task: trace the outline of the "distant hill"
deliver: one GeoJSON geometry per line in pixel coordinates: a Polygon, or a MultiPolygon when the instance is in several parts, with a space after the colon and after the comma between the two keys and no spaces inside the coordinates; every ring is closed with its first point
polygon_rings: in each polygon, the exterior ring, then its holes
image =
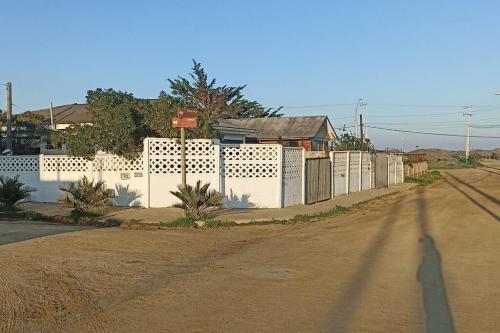
{"type": "MultiPolygon", "coordinates": [[[[452,159],[454,157],[465,157],[465,151],[457,151],[449,150],[434,148],[428,149],[417,149],[408,153],[422,154],[426,154],[428,161],[433,162],[433,161],[448,160],[452,159]]],[[[493,151],[500,155],[500,148],[496,148],[491,150],[482,150],[480,149],[474,150],[471,151],[477,153],[484,157],[489,157],[493,151]]]]}

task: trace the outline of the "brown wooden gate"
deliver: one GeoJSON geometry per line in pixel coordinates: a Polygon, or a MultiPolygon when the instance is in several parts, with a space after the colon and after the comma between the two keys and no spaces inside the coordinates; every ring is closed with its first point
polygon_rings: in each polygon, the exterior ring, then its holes
{"type": "Polygon", "coordinates": [[[316,158],[312,159],[306,159],[305,171],[306,175],[306,204],[310,204],[330,199],[331,197],[331,173],[332,169],[330,159],[328,158],[316,158]]]}

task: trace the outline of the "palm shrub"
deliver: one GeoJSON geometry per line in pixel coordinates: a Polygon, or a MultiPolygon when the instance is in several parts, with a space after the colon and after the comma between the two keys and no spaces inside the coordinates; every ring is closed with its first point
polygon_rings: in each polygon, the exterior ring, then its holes
{"type": "Polygon", "coordinates": [[[79,212],[101,212],[106,208],[112,205],[112,200],[115,195],[113,189],[107,189],[104,181],[98,181],[94,183],[94,180],[90,181],[85,175],[76,184],[72,183],[67,187],[60,187],[61,192],[62,191],[66,193],[60,200],[64,206],[73,208],[79,212]]]}
{"type": "Polygon", "coordinates": [[[31,192],[35,191],[35,189],[29,189],[25,187],[25,184],[19,181],[19,175],[12,178],[1,175],[0,178],[0,207],[4,209],[9,210],[13,209],[16,204],[20,201],[28,198],[31,192]]]}
{"type": "Polygon", "coordinates": [[[187,217],[197,220],[206,219],[209,215],[210,208],[220,208],[223,204],[224,196],[220,193],[214,190],[209,190],[210,183],[206,183],[202,187],[201,180],[198,180],[195,186],[187,185],[184,187],[180,184],[177,191],[170,191],[170,193],[177,197],[182,202],[172,205],[175,207],[183,209],[187,217]]]}

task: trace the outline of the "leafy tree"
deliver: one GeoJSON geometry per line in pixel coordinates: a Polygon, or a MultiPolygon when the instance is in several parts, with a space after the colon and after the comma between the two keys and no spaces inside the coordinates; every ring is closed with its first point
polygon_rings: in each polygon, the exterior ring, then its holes
{"type": "Polygon", "coordinates": [[[92,125],[74,125],[65,131],[64,138],[69,154],[88,158],[92,158],[97,151],[103,151],[130,158],[136,157],[142,150],[142,141],[146,133],[143,118],[144,109],[151,108],[149,101],[135,99],[132,94],[111,89],[104,90],[99,88],[93,91],[88,91],[87,96],[87,100],[90,113],[92,120],[92,125]]]}
{"type": "Polygon", "coordinates": [[[5,177],[4,175],[0,175],[0,208],[9,210],[13,209],[16,204],[20,201],[28,198],[31,192],[35,191],[35,189],[29,189],[25,187],[25,184],[19,181],[19,176],[15,176],[14,178],[5,177]]]}
{"type": "MultiPolygon", "coordinates": [[[[14,152],[21,155],[26,154],[32,154],[37,152],[36,150],[43,138],[49,135],[50,131],[46,126],[43,115],[28,111],[21,114],[13,115],[12,124],[12,143],[14,152]]],[[[2,130],[2,136],[4,136],[3,130],[6,122],[6,113],[2,113],[0,116],[0,127],[2,130]]],[[[6,148],[5,142],[2,142],[2,150],[6,148]]]]}
{"type": "Polygon", "coordinates": [[[284,115],[280,112],[283,107],[273,108],[266,108],[256,101],[251,101],[243,99],[240,103],[242,110],[237,114],[237,118],[258,118],[277,117],[281,117],[284,115]]]}
{"type": "MultiPolygon", "coordinates": [[[[189,79],[180,76],[173,80],[169,79],[170,87],[172,96],[178,100],[180,104],[198,110],[199,114],[199,130],[191,132],[197,137],[206,138],[212,138],[217,136],[212,126],[217,119],[259,117],[278,117],[283,115],[279,112],[281,108],[276,109],[266,108],[256,101],[250,101],[244,98],[242,92],[246,85],[233,87],[224,85],[217,87],[215,79],[209,80],[207,73],[200,63],[193,59],[193,65],[192,72],[189,79]]],[[[163,97],[167,95],[163,90],[159,97],[163,97]]]]}
{"type": "Polygon", "coordinates": [[[366,138],[363,140],[361,138],[357,138],[354,134],[349,132],[345,132],[338,137],[334,142],[334,148],[341,151],[346,150],[353,150],[370,151],[375,150],[370,140],[366,138]]]}
{"type": "Polygon", "coordinates": [[[222,206],[224,197],[222,194],[214,190],[209,190],[210,183],[207,183],[201,186],[201,180],[198,180],[195,186],[187,185],[184,187],[180,185],[178,187],[178,191],[169,191],[181,201],[181,203],[174,204],[174,207],[180,208],[184,210],[187,217],[197,220],[207,218],[209,214],[209,210],[212,208],[218,208],[222,206]]]}
{"type": "Polygon", "coordinates": [[[180,77],[174,80],[169,80],[171,91],[171,96],[162,90],[157,100],[148,100],[135,98],[132,94],[112,89],[104,89],[88,90],[87,95],[87,101],[93,125],[74,125],[67,129],[61,139],[54,135],[54,140],[62,143],[66,143],[68,151],[71,155],[81,156],[91,159],[97,151],[103,151],[130,158],[136,157],[142,151],[143,139],[148,136],[157,137],[179,137],[179,130],[171,127],[171,122],[179,107],[187,107],[196,109],[199,113],[198,128],[188,131],[188,138],[221,138],[221,134],[216,131],[213,126],[219,118],[266,117],[279,117],[281,108],[274,109],[263,107],[260,103],[243,98],[242,91],[246,86],[231,87],[227,86],[218,86],[215,79],[209,80],[208,76],[200,64],[193,60],[193,70],[188,79],[180,77]]]}
{"type": "Polygon", "coordinates": [[[499,157],[499,156],[496,152],[492,152],[490,156],[491,159],[498,159],[499,157]]]}

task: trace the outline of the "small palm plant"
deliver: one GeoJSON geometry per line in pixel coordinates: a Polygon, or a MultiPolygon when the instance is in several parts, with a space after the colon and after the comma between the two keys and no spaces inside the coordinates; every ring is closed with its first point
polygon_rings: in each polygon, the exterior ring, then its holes
{"type": "Polygon", "coordinates": [[[19,176],[15,176],[14,178],[4,177],[2,174],[0,177],[0,208],[8,210],[12,210],[19,201],[26,199],[30,196],[30,192],[36,191],[34,189],[25,188],[25,184],[19,181],[19,176]]]}
{"type": "Polygon", "coordinates": [[[220,193],[214,190],[209,190],[210,183],[206,183],[202,187],[201,180],[198,180],[195,186],[187,185],[184,187],[181,185],[178,186],[178,191],[171,191],[169,192],[182,201],[172,206],[183,209],[187,217],[197,220],[206,219],[209,215],[209,210],[212,208],[220,208],[223,204],[224,196],[220,193]]]}
{"type": "Polygon", "coordinates": [[[77,183],[73,183],[66,187],[60,187],[61,192],[62,191],[66,193],[60,200],[64,206],[73,208],[77,211],[82,212],[101,212],[106,208],[112,205],[112,199],[115,197],[113,189],[107,189],[104,181],[98,181],[94,183],[94,180],[90,181],[85,175],[77,183]]]}

